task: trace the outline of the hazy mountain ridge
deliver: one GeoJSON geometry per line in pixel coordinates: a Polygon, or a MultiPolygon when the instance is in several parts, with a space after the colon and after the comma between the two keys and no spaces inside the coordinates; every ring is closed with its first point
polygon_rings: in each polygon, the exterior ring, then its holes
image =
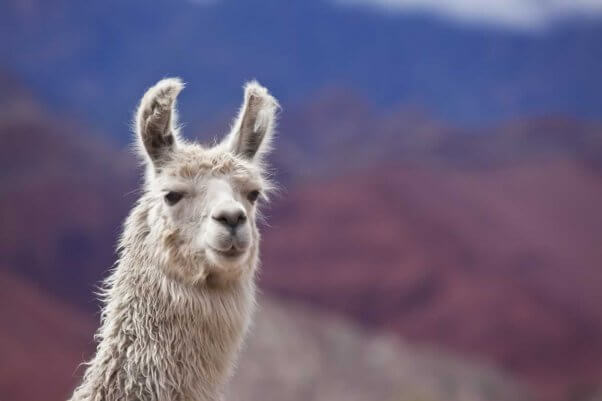
{"type": "Polygon", "coordinates": [[[528,118],[518,118],[498,124],[476,128],[455,127],[431,117],[423,110],[413,107],[402,107],[383,112],[377,110],[354,92],[343,88],[330,88],[318,92],[311,97],[312,101],[287,111],[282,118],[278,129],[284,134],[276,138],[277,143],[284,151],[273,155],[280,174],[293,179],[302,177],[331,176],[347,174],[389,161],[424,164],[449,168],[466,168],[470,169],[489,168],[525,162],[533,162],[558,158],[575,161],[599,172],[602,165],[602,123],[554,114],[528,118]]]}

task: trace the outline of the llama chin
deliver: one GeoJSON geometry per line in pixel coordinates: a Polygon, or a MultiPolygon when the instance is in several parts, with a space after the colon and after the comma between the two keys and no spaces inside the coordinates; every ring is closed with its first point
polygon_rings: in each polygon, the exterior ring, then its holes
{"type": "Polygon", "coordinates": [[[272,187],[266,176],[264,159],[271,146],[278,103],[265,88],[253,81],[245,85],[243,104],[230,132],[221,143],[211,147],[185,141],[180,137],[175,105],[177,97],[184,85],[178,78],[163,79],[148,90],[140,102],[135,121],[138,151],[146,168],[143,193],[126,220],[119,244],[119,260],[104,285],[101,325],[96,335],[98,342],[96,354],[88,364],[82,381],[70,401],[121,401],[138,400],[153,401],[174,400],[219,401],[251,319],[255,303],[255,274],[257,270],[260,236],[257,226],[257,209],[272,187]]]}

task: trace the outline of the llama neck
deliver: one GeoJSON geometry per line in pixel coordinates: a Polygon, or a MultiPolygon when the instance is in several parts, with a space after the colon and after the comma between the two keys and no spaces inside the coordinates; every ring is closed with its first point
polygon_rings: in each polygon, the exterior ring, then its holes
{"type": "MultiPolygon", "coordinates": [[[[255,290],[252,276],[243,276],[225,286],[189,285],[167,277],[156,265],[153,255],[142,242],[127,243],[126,230],[119,264],[107,281],[101,327],[96,335],[99,340],[97,352],[72,400],[128,400],[133,399],[158,400],[217,400],[233,364],[249,322],[253,307],[255,290]]],[[[143,233],[133,233],[135,238],[140,239],[143,233]]]]}

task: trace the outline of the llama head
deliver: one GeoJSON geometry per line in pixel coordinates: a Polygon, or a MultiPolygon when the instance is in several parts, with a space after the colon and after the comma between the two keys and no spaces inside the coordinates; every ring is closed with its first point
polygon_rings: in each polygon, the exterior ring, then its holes
{"type": "Polygon", "coordinates": [[[270,147],[278,104],[265,88],[252,81],[245,86],[243,104],[230,132],[219,144],[209,147],[187,142],[179,137],[175,104],[176,98],[183,87],[181,80],[172,78],[162,80],[146,92],[141,101],[136,117],[136,126],[139,149],[144,158],[146,166],[145,201],[148,205],[147,228],[152,245],[163,271],[169,275],[188,282],[223,282],[240,276],[256,265],[259,236],[256,224],[257,205],[271,188],[266,176],[263,160],[270,147]]]}

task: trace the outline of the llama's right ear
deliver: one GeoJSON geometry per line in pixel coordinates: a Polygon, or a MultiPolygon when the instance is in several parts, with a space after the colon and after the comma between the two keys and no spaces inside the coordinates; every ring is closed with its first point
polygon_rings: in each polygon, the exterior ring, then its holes
{"type": "Polygon", "coordinates": [[[177,115],[175,107],[175,102],[179,92],[183,89],[184,85],[180,79],[176,78],[168,78],[160,81],[146,92],[143,97],[138,108],[136,116],[136,129],[140,152],[147,156],[155,167],[160,167],[163,162],[168,159],[176,146],[177,138],[177,115]]]}

